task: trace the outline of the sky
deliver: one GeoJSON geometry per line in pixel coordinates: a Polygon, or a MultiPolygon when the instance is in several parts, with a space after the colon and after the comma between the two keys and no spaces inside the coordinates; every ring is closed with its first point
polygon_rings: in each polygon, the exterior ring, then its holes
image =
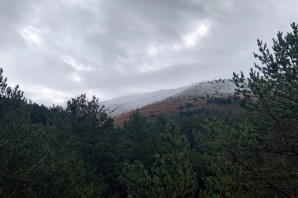
{"type": "Polygon", "coordinates": [[[298,20],[298,0],[269,0],[265,1],[257,0],[54,0],[0,0],[0,67],[4,69],[4,74],[8,79],[8,84],[12,86],[19,84],[26,97],[37,103],[48,105],[65,105],[66,101],[82,93],[87,93],[88,97],[95,95],[101,100],[108,100],[120,96],[185,86],[197,82],[223,78],[231,78],[233,73],[243,71],[247,73],[254,63],[253,52],[257,51],[256,42],[258,38],[271,45],[278,31],[286,32],[291,31],[290,24],[298,20]]]}

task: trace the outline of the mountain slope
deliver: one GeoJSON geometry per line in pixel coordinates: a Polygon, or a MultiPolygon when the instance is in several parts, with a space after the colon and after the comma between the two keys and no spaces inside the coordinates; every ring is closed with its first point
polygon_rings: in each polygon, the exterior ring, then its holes
{"type": "Polygon", "coordinates": [[[204,82],[196,83],[183,90],[174,96],[175,98],[184,97],[207,97],[207,95],[216,97],[225,97],[231,95],[233,95],[236,87],[233,81],[228,79],[229,80],[226,79],[222,80],[217,80],[204,82]]]}
{"type": "Polygon", "coordinates": [[[182,98],[195,98],[218,97],[226,97],[234,94],[235,86],[232,80],[215,80],[211,81],[195,83],[191,85],[179,88],[173,89],[162,90],[150,93],[136,94],[122,97],[103,102],[102,104],[104,105],[108,114],[113,117],[122,114],[141,108],[145,106],[150,105],[161,102],[168,99],[172,100],[182,98]]]}
{"type": "Polygon", "coordinates": [[[117,98],[107,101],[105,101],[101,104],[105,105],[106,111],[109,115],[114,116],[127,112],[132,111],[145,106],[151,104],[164,100],[186,89],[186,87],[182,87],[182,88],[173,89],[161,90],[154,92],[150,93],[136,94],[117,98]]]}

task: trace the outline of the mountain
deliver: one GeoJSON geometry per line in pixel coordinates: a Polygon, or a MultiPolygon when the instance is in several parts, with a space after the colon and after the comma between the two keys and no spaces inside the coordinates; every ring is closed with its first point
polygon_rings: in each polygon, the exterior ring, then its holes
{"type": "Polygon", "coordinates": [[[229,79],[220,80],[207,81],[203,82],[198,82],[187,86],[174,89],[169,89],[161,90],[154,92],[150,93],[136,94],[117,98],[107,101],[101,102],[105,107],[107,114],[113,117],[141,108],[146,106],[155,104],[159,104],[164,101],[171,100],[175,100],[184,98],[185,99],[197,99],[215,98],[232,96],[234,94],[235,86],[233,81],[229,79]]]}

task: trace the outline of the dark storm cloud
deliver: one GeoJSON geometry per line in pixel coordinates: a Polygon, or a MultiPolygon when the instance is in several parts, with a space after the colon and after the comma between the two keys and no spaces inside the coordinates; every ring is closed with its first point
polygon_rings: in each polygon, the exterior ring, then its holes
{"type": "Polygon", "coordinates": [[[136,92],[147,92],[159,89],[183,86],[194,82],[219,78],[230,78],[233,71],[248,70],[253,64],[252,52],[256,50],[256,39],[260,38],[270,43],[278,30],[289,31],[289,24],[297,19],[296,8],[298,4],[295,0],[290,0],[283,2],[272,0],[264,2],[255,0],[249,1],[225,0],[124,0],[118,1],[98,0],[59,0],[54,2],[50,0],[35,1],[31,0],[5,0],[0,2],[0,65],[11,83],[19,83],[28,97],[36,101],[48,104],[55,103],[61,103],[70,97],[80,93],[95,94],[104,99],[128,94],[136,92]]]}

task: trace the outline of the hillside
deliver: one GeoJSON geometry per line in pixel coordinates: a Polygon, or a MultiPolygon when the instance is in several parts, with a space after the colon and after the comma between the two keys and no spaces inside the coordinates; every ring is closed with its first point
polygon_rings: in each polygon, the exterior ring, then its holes
{"type": "Polygon", "coordinates": [[[195,105],[199,103],[206,103],[205,99],[212,98],[217,98],[222,97],[226,98],[234,95],[235,86],[232,80],[228,79],[220,80],[217,80],[202,82],[195,83],[188,86],[172,89],[161,90],[154,92],[150,93],[136,94],[122,97],[118,98],[108,101],[102,103],[105,107],[107,114],[115,118],[132,111],[146,106],[150,106],[154,109],[160,109],[161,112],[163,108],[170,109],[169,106],[175,106],[175,108],[183,103],[186,103],[190,101],[195,105]],[[169,101],[172,101],[173,105],[170,105],[169,101]]]}

